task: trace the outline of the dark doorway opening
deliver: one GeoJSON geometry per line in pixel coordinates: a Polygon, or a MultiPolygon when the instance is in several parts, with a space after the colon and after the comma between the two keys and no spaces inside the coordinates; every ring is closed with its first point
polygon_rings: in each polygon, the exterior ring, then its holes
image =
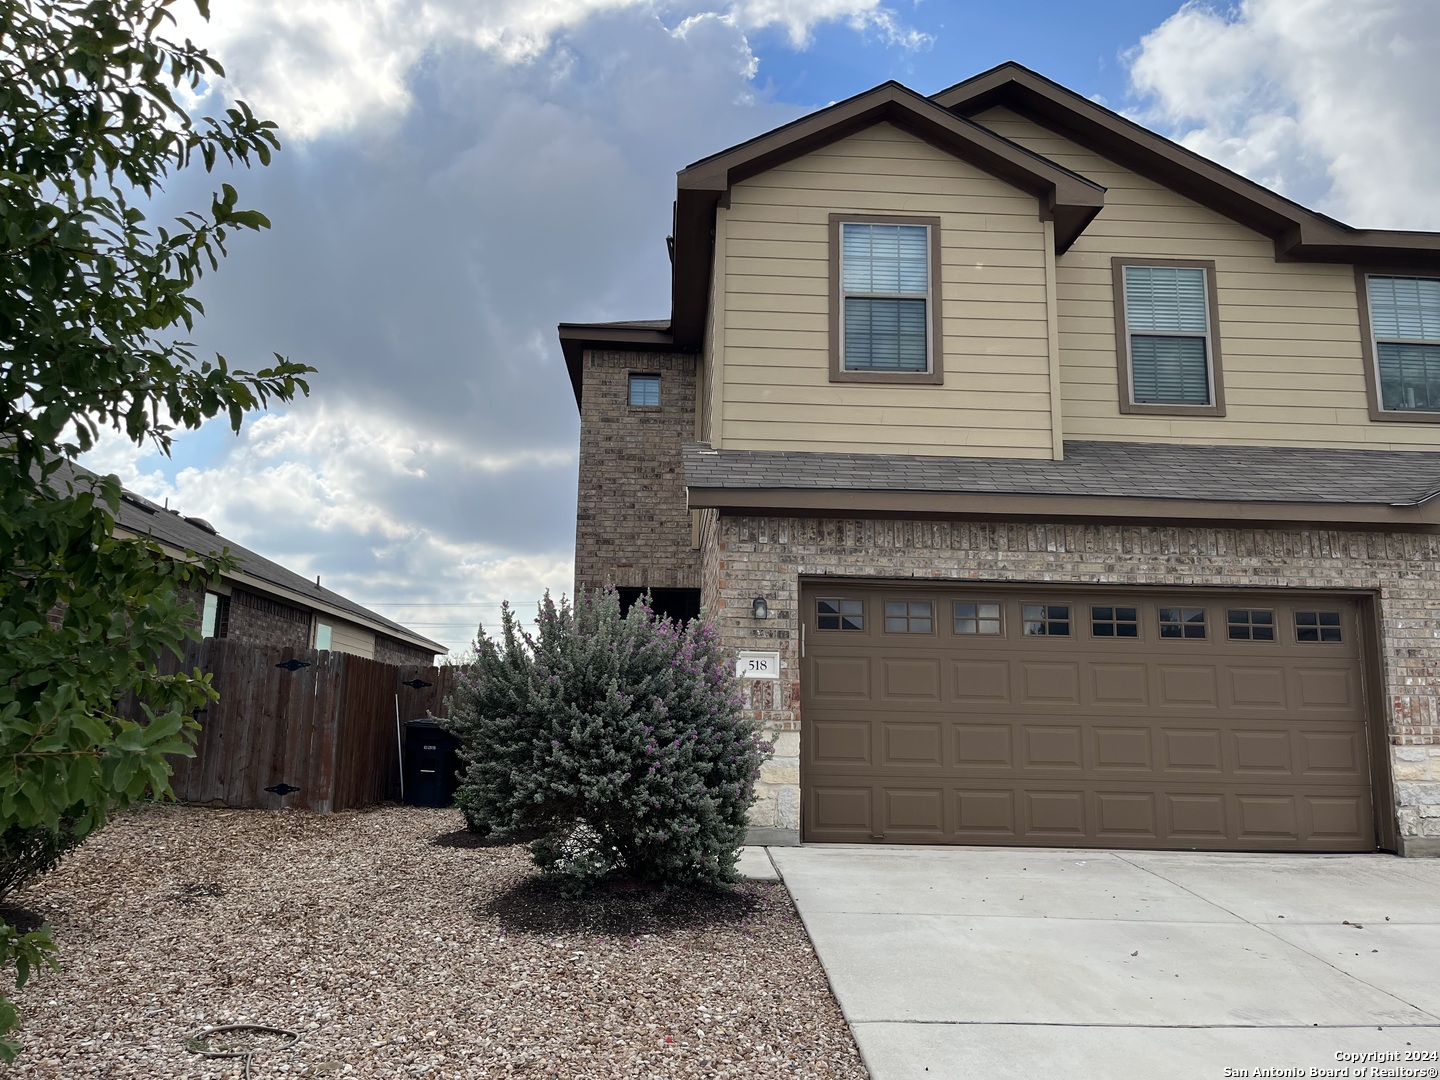
{"type": "MultiPolygon", "coordinates": [[[[662,615],[682,623],[700,616],[700,589],[657,588],[649,590],[651,607],[656,615],[662,615]]],[[[632,587],[618,587],[621,615],[627,614],[630,608],[647,590],[632,587]]]]}

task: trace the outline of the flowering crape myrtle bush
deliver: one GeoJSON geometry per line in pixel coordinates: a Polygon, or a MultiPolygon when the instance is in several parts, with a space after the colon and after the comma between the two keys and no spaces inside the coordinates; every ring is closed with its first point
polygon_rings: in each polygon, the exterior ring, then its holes
{"type": "Polygon", "coordinates": [[[538,867],[577,889],[614,873],[657,884],[719,884],[735,880],[735,866],[760,765],[773,751],[755,723],[743,716],[737,683],[711,626],[696,619],[683,625],[655,616],[643,600],[622,617],[614,589],[579,593],[574,603],[541,601],[534,637],[523,630],[507,604],[498,642],[481,633],[474,662],[459,680],[449,710],[464,762],[457,799],[471,827],[500,839],[536,837],[529,847],[538,867]]]}

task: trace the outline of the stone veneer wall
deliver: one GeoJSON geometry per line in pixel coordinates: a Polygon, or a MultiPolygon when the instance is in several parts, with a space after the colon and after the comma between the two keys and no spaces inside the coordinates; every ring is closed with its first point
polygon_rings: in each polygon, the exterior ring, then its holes
{"type": "Polygon", "coordinates": [[[778,751],[763,773],[751,819],[755,828],[795,830],[799,827],[799,755],[798,578],[807,575],[1015,582],[1036,580],[1091,584],[1375,590],[1378,594],[1385,696],[1399,830],[1404,853],[1440,855],[1440,535],[1426,533],[1146,526],[989,523],[966,521],[719,516],[707,510],[702,529],[704,603],[729,647],[780,651],[781,681],[744,683],[747,705],[775,736],[778,751]],[[767,596],[772,618],[760,625],[749,616],[754,596],[767,596]]]}
{"type": "Polygon", "coordinates": [[[642,351],[586,350],[584,357],[578,490],[575,577],[577,588],[613,584],[626,587],[699,588],[699,552],[694,548],[679,446],[695,440],[696,358],[692,355],[642,351]],[[632,373],[659,373],[661,381],[660,407],[633,407],[628,404],[628,376],[632,373]]]}

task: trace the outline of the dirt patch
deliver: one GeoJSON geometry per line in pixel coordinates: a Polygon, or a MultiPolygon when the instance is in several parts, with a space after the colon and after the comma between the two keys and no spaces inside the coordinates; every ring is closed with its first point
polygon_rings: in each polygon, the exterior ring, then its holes
{"type": "Polygon", "coordinates": [[[15,900],[52,922],[65,970],[41,975],[20,994],[25,1051],[10,1073],[23,1077],[209,1080],[240,1077],[241,1061],[199,1058],[185,1049],[186,1040],[207,1027],[249,1023],[298,1031],[297,1045],[255,1057],[254,1080],[277,1077],[736,1077],[783,1076],[864,1078],[855,1047],[783,885],[752,883],[727,892],[610,892],[573,902],[535,879],[523,848],[464,845],[456,812],[396,807],[322,817],[292,811],[260,812],[156,807],[123,816],[15,900]]]}

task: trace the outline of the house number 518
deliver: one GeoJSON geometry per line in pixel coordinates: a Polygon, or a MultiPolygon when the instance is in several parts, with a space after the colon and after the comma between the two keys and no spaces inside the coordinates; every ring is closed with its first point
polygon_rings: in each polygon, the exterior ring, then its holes
{"type": "Polygon", "coordinates": [[[779,652],[742,652],[738,654],[736,674],[739,679],[779,679],[779,652]]]}

